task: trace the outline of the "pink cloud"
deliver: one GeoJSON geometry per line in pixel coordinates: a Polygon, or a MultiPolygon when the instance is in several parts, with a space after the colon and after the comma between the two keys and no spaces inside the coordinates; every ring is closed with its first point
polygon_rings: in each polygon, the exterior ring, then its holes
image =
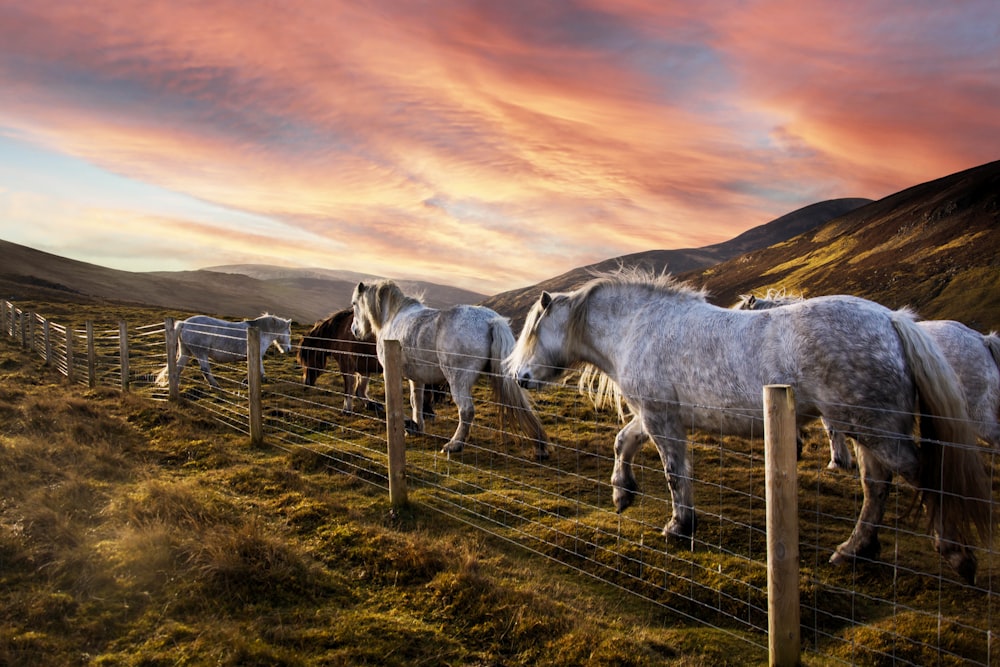
{"type": "MultiPolygon", "coordinates": [[[[58,152],[77,156],[104,169],[230,209],[273,218],[359,265],[463,281],[463,286],[499,291],[615,255],[658,247],[692,247],[718,242],[805,204],[835,196],[878,196],[997,157],[997,45],[957,39],[977,21],[943,5],[925,11],[906,2],[888,12],[866,3],[804,5],[781,0],[713,6],[646,0],[594,0],[576,3],[336,3],[257,6],[233,2],[30,4],[0,1],[0,85],[13,93],[0,110],[0,125],[58,152]]],[[[308,243],[270,244],[293,261],[312,257],[308,243]]],[[[976,12],[990,13],[990,5],[970,5],[976,12]]]]}

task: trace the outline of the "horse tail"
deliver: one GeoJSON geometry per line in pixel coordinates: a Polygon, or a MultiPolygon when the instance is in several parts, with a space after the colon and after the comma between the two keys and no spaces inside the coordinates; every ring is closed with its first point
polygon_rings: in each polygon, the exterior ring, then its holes
{"type": "Polygon", "coordinates": [[[900,340],[917,389],[921,436],[919,451],[921,465],[920,480],[922,499],[927,510],[930,529],[941,535],[943,526],[953,527],[955,536],[965,544],[972,543],[971,527],[975,527],[984,543],[989,540],[991,519],[990,510],[991,493],[989,480],[976,443],[976,432],[967,414],[965,399],[956,374],[933,341],[914,321],[912,314],[905,309],[893,312],[891,319],[900,340]]]}
{"type": "Polygon", "coordinates": [[[491,352],[489,371],[495,399],[499,405],[499,419],[501,432],[505,432],[505,424],[513,423],[523,435],[534,442],[536,457],[540,459],[548,458],[548,438],[543,426],[526,393],[517,383],[516,379],[504,370],[504,361],[512,352],[516,343],[512,330],[505,319],[498,317],[490,322],[491,352]]]}

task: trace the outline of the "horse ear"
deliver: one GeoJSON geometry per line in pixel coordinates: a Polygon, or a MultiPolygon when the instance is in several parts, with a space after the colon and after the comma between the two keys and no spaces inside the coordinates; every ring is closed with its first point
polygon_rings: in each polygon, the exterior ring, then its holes
{"type": "Polygon", "coordinates": [[[543,309],[548,307],[552,301],[552,297],[550,293],[546,291],[543,291],[540,298],[541,305],[543,309]]]}
{"type": "Polygon", "coordinates": [[[356,288],[356,291],[358,295],[363,294],[366,288],[365,284],[363,282],[359,282],[356,288]]]}
{"type": "Polygon", "coordinates": [[[749,306],[753,306],[756,302],[757,300],[755,296],[751,294],[747,300],[747,305],[749,306]]]}

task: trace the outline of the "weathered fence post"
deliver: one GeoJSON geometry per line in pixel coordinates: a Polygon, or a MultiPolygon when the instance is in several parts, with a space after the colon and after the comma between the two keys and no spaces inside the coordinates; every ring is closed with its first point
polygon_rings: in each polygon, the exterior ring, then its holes
{"type": "Polygon", "coordinates": [[[127,324],[123,319],[119,323],[119,334],[121,370],[121,388],[123,393],[128,393],[130,388],[129,373],[130,373],[129,364],[129,352],[127,324]]]}
{"type": "Polygon", "coordinates": [[[22,346],[27,348],[33,352],[35,349],[34,340],[35,336],[34,331],[34,313],[30,311],[22,312],[22,346]]]}
{"type": "Polygon", "coordinates": [[[179,381],[176,363],[177,341],[177,333],[174,318],[167,317],[164,324],[165,328],[166,356],[166,361],[168,384],[168,398],[175,401],[179,399],[179,381]]]}
{"type": "Polygon", "coordinates": [[[395,509],[407,505],[404,414],[402,389],[401,352],[401,345],[399,340],[384,340],[384,372],[386,407],[386,420],[388,451],[388,474],[390,502],[395,509]]]}
{"type": "Polygon", "coordinates": [[[74,381],[74,355],[73,351],[74,343],[73,344],[74,331],[71,325],[66,325],[65,330],[66,366],[66,370],[67,380],[71,385],[74,381]]]}
{"type": "Polygon", "coordinates": [[[18,314],[19,319],[20,341],[22,348],[27,347],[28,345],[27,334],[28,326],[25,311],[19,309],[18,314]]]}
{"type": "Polygon", "coordinates": [[[51,366],[53,354],[53,349],[51,337],[51,332],[50,321],[46,318],[42,318],[43,344],[45,364],[51,366]]]}
{"type": "Polygon", "coordinates": [[[770,385],[763,388],[766,504],[768,606],[768,628],[770,665],[781,667],[800,664],[799,552],[796,450],[796,424],[794,390],[788,385],[770,385]]]}
{"type": "Polygon", "coordinates": [[[10,303],[5,300],[0,303],[0,328],[8,335],[10,335],[7,324],[8,320],[8,314],[10,303]]]}
{"type": "Polygon", "coordinates": [[[87,319],[86,324],[87,354],[88,380],[88,386],[92,388],[96,387],[97,382],[96,375],[96,353],[94,337],[94,328],[93,321],[87,319]]]}
{"type": "Polygon", "coordinates": [[[249,406],[249,428],[251,445],[260,445],[263,441],[263,430],[261,388],[262,383],[260,337],[260,329],[256,323],[251,322],[247,329],[248,396],[249,406]]]}

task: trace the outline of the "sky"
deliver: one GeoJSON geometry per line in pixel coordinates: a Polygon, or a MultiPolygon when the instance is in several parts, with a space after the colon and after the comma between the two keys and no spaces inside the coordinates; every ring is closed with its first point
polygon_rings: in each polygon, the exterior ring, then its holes
{"type": "Polygon", "coordinates": [[[699,247],[723,241],[810,203],[837,197],[878,198],[1000,157],[1000,4],[993,0],[761,0],[376,0],[48,1],[0,0],[0,239],[108,267],[133,271],[174,271],[237,263],[342,269],[399,279],[425,280],[490,294],[531,284],[586,264],[643,250],[699,247]]]}

